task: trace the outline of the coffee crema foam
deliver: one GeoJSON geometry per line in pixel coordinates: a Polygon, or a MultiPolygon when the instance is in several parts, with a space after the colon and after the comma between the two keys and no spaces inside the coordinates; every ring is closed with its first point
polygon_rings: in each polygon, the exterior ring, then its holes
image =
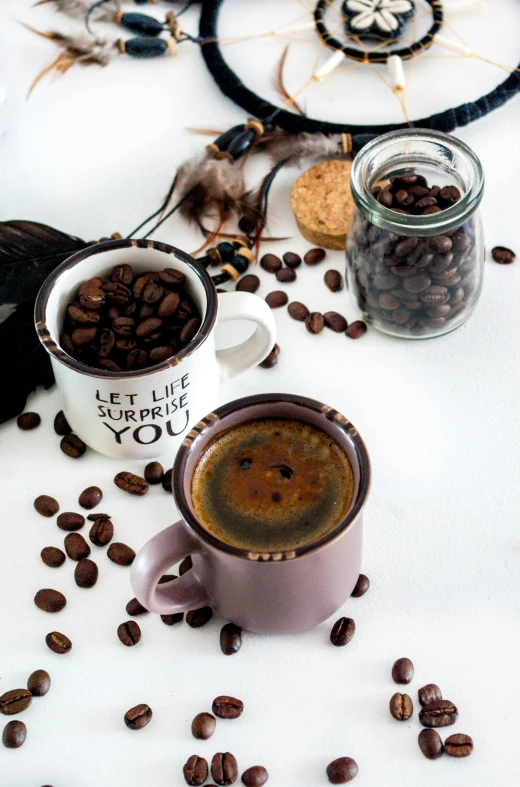
{"type": "Polygon", "coordinates": [[[191,495],[194,512],[204,528],[223,542],[249,551],[268,552],[287,551],[310,545],[329,533],[344,519],[351,505],[354,493],[354,476],[351,464],[346,454],[330,435],[309,423],[287,419],[262,419],[241,424],[219,435],[205,449],[196,466],[191,483],[191,495]]]}

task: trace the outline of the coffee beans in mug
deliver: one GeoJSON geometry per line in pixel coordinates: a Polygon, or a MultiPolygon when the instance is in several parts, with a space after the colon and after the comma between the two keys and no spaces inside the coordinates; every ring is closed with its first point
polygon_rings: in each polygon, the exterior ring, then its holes
{"type": "Polygon", "coordinates": [[[64,542],[65,550],[68,556],[73,560],[78,561],[90,556],[91,550],[87,543],[81,534],[77,533],[70,533],[65,537],[64,542]]]}
{"type": "Polygon", "coordinates": [[[395,683],[402,684],[409,684],[413,678],[414,672],[414,666],[411,660],[407,657],[396,660],[392,668],[392,677],[395,683]]]}
{"type": "Polygon", "coordinates": [[[139,730],[145,727],[151,720],[153,715],[152,710],[147,704],[139,704],[126,712],[124,716],[124,721],[127,727],[132,730],[139,730]]]}
{"type": "Polygon", "coordinates": [[[59,509],[59,505],[56,499],[50,496],[46,495],[39,495],[34,501],[34,507],[39,514],[46,517],[52,517],[57,513],[59,509]]]}
{"type": "Polygon", "coordinates": [[[133,616],[138,616],[146,613],[149,611],[145,607],[141,605],[137,598],[133,598],[127,603],[126,607],[126,611],[128,615],[133,616]]]}
{"type": "Polygon", "coordinates": [[[54,547],[44,547],[41,552],[41,558],[44,563],[48,566],[54,568],[60,567],[64,563],[66,559],[66,555],[61,549],[54,547]]]}
{"type": "Polygon", "coordinates": [[[444,749],[441,737],[434,729],[423,729],[418,737],[418,741],[421,751],[425,757],[431,760],[438,759],[443,753],[444,749]]]}
{"type": "Polygon", "coordinates": [[[213,610],[210,606],[206,606],[201,608],[187,612],[186,617],[186,621],[190,627],[195,628],[199,628],[207,624],[211,618],[213,614],[213,610]]]}
{"type": "Polygon", "coordinates": [[[333,645],[340,647],[347,645],[352,639],[355,633],[355,623],[353,619],[345,617],[343,617],[336,622],[331,630],[330,639],[333,645]]]}
{"type": "Polygon", "coordinates": [[[32,699],[32,693],[27,689],[16,689],[5,692],[0,698],[0,713],[4,715],[16,715],[23,712],[31,705],[32,699]]]}
{"type": "Polygon", "coordinates": [[[50,688],[51,684],[51,679],[49,673],[42,669],[40,669],[33,672],[29,677],[27,683],[27,687],[32,696],[41,697],[46,695],[50,688]]]}
{"type": "Polygon", "coordinates": [[[223,719],[238,719],[242,714],[244,709],[244,705],[242,701],[236,698],[226,695],[222,695],[214,699],[212,705],[212,710],[215,715],[223,719]]]}
{"type": "Polygon", "coordinates": [[[110,560],[118,565],[125,566],[130,566],[135,558],[135,551],[123,543],[117,542],[113,542],[109,547],[107,551],[107,555],[110,560]]]}
{"type": "Polygon", "coordinates": [[[358,772],[358,767],[356,761],[349,757],[342,757],[335,760],[328,765],[326,771],[328,779],[331,784],[345,784],[353,780],[356,776],[358,772]]]}
{"type": "Polygon", "coordinates": [[[24,431],[29,431],[34,429],[38,427],[41,422],[41,418],[39,414],[34,412],[25,412],[18,416],[17,420],[17,424],[20,429],[24,431]]]}
{"type": "Polygon", "coordinates": [[[60,450],[68,456],[75,459],[80,458],[85,454],[87,448],[86,444],[76,435],[71,433],[64,436],[60,442],[60,450]]]}
{"type": "Polygon", "coordinates": [[[65,416],[63,411],[59,411],[56,415],[54,421],[54,430],[57,435],[61,436],[65,436],[71,433],[72,430],[65,416]]]}
{"type": "Polygon", "coordinates": [[[425,727],[434,728],[449,726],[455,723],[458,717],[458,709],[450,700],[437,700],[422,708],[419,714],[420,723],[425,727]]]}
{"type": "Polygon", "coordinates": [[[238,652],[242,645],[242,632],[240,628],[234,624],[230,623],[224,625],[220,633],[220,645],[222,652],[226,655],[232,655],[238,652]]]}
{"type": "Polygon", "coordinates": [[[147,464],[144,471],[144,477],[147,482],[151,485],[155,485],[161,483],[164,473],[163,467],[160,462],[154,461],[147,464]]]}
{"type": "Polygon", "coordinates": [[[370,586],[370,581],[368,577],[364,574],[360,574],[355,586],[351,594],[352,597],[358,598],[364,595],[368,590],[370,586]]]}
{"type": "Polygon", "coordinates": [[[92,588],[96,584],[98,577],[98,568],[96,563],[89,559],[81,559],[77,564],[75,569],[74,576],[75,581],[78,587],[86,589],[92,588]]]}
{"type": "Polygon", "coordinates": [[[444,745],[444,751],[450,756],[460,758],[470,756],[473,751],[474,746],[472,738],[468,735],[459,733],[460,734],[453,734],[446,739],[444,745]]]}
{"type": "Polygon", "coordinates": [[[408,694],[395,693],[392,697],[389,705],[391,714],[396,720],[405,721],[411,717],[413,713],[413,702],[408,694]]]}
{"type": "Polygon", "coordinates": [[[62,512],[57,519],[57,526],[62,530],[71,532],[76,531],[82,528],[85,522],[85,518],[80,514],[73,512],[62,512]]]}
{"type": "Polygon", "coordinates": [[[419,689],[418,694],[419,702],[422,707],[430,705],[433,702],[442,699],[442,693],[439,687],[435,684],[428,684],[419,689]]]}
{"type": "Polygon", "coordinates": [[[65,635],[59,632],[51,632],[46,636],[45,641],[50,650],[57,654],[62,655],[70,652],[72,645],[71,640],[65,635]]]}
{"type": "Polygon", "coordinates": [[[234,784],[238,777],[238,767],[236,759],[230,752],[223,753],[219,752],[214,755],[211,764],[211,774],[216,784],[225,787],[234,784]]]}
{"type": "Polygon", "coordinates": [[[242,783],[248,787],[262,787],[268,780],[268,773],[265,767],[257,765],[249,768],[242,774],[242,783]]]}
{"type": "Polygon", "coordinates": [[[135,496],[143,496],[148,492],[149,486],[147,481],[143,478],[127,471],[124,471],[117,474],[114,479],[114,482],[119,488],[128,493],[135,496]]]}
{"type": "Polygon", "coordinates": [[[101,547],[106,546],[111,540],[114,534],[114,526],[110,519],[97,519],[93,524],[89,532],[89,540],[95,545],[101,547]]]}
{"type": "Polygon", "coordinates": [[[196,739],[203,740],[209,739],[214,733],[216,726],[216,720],[214,716],[206,712],[199,713],[193,720],[191,727],[192,734],[196,739]]]}
{"type": "Polygon", "coordinates": [[[27,731],[26,726],[22,721],[16,720],[8,722],[4,728],[2,735],[2,743],[7,748],[15,749],[22,746],[26,739],[27,731]]]}
{"type": "Polygon", "coordinates": [[[55,613],[60,611],[66,606],[66,598],[61,592],[51,589],[42,589],[37,592],[34,598],[34,602],[37,607],[43,611],[51,613],[55,613]]]}
{"type": "Polygon", "coordinates": [[[191,755],[183,767],[183,774],[187,784],[196,787],[203,785],[207,778],[208,774],[208,764],[206,760],[198,755],[191,755]]]}
{"type": "Polygon", "coordinates": [[[98,505],[102,498],[102,491],[99,487],[95,486],[90,486],[83,491],[80,495],[78,501],[80,506],[88,510],[92,509],[98,505]]]}
{"type": "Polygon", "coordinates": [[[131,647],[139,643],[141,639],[141,631],[139,626],[135,621],[131,620],[121,624],[118,626],[117,633],[118,637],[122,644],[128,647],[131,647]]]}

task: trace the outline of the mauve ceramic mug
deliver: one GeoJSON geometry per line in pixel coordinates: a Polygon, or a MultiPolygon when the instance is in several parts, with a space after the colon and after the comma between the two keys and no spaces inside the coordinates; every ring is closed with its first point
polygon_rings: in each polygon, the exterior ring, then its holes
{"type": "Polygon", "coordinates": [[[354,426],[345,417],[329,406],[305,397],[286,394],[263,394],[237,400],[218,408],[199,422],[184,439],[175,460],[173,476],[174,498],[182,519],[152,538],[138,554],[132,566],[131,580],[137,599],[150,611],[161,614],[172,614],[211,605],[226,619],[247,630],[262,633],[293,633],[314,627],[337,611],[351,594],[360,572],[362,553],[362,517],[370,486],[370,463],[366,447],[354,426]],[[286,418],[308,422],[328,433],[343,449],[349,458],[354,471],[355,489],[351,506],[344,520],[326,536],[312,544],[289,552],[273,553],[253,553],[222,542],[206,530],[195,516],[190,497],[191,477],[205,446],[220,433],[240,423],[263,418],[286,418]],[[159,579],[174,564],[188,555],[192,556],[193,568],[178,579],[158,586],[159,579]]]}

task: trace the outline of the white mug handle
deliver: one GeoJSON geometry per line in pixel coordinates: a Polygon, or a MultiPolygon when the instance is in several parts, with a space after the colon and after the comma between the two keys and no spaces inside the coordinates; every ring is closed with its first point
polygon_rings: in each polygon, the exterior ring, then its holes
{"type": "Polygon", "coordinates": [[[219,293],[217,325],[234,320],[247,320],[255,322],[257,327],[252,335],[245,341],[231,348],[217,351],[216,355],[220,367],[222,380],[228,379],[259,364],[271,351],[276,341],[276,329],[275,322],[271,309],[264,300],[254,294],[242,292],[219,293]]]}

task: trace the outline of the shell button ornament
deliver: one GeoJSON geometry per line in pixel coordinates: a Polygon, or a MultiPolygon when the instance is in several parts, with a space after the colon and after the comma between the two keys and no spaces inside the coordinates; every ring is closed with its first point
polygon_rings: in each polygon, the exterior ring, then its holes
{"type": "Polygon", "coordinates": [[[348,35],[357,37],[362,40],[369,39],[387,40],[400,38],[407,23],[415,14],[415,4],[410,0],[345,0],[343,4],[343,13],[345,20],[345,29],[348,35]]]}

